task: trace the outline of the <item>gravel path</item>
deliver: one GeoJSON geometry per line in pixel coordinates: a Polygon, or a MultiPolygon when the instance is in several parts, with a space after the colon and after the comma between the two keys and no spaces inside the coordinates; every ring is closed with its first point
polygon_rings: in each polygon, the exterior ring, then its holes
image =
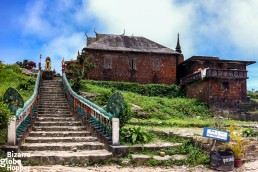
{"type": "MultiPolygon", "coordinates": [[[[145,166],[137,167],[123,167],[116,165],[106,165],[104,166],[83,167],[76,167],[56,166],[30,166],[29,169],[31,169],[27,172],[191,172],[215,172],[215,171],[203,166],[198,166],[190,168],[183,166],[162,167],[143,167],[145,166]]],[[[246,163],[240,168],[232,170],[235,172],[246,172],[244,171],[253,172],[257,172],[258,170],[258,160],[255,161],[246,163]]]]}

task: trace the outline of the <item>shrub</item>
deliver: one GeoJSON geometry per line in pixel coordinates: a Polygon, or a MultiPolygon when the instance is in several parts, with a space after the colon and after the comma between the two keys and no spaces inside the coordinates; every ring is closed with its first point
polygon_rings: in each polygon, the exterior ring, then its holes
{"type": "Polygon", "coordinates": [[[257,132],[253,129],[251,128],[247,128],[242,131],[242,135],[246,137],[254,137],[258,136],[258,132],[257,132]]]}
{"type": "Polygon", "coordinates": [[[249,140],[245,140],[239,135],[241,134],[240,131],[240,127],[239,127],[236,125],[230,124],[230,129],[229,127],[230,133],[230,142],[224,144],[228,147],[234,152],[235,159],[241,159],[244,155],[245,150],[246,152],[246,148],[248,141],[249,140]]]}
{"type": "Polygon", "coordinates": [[[122,82],[106,81],[97,81],[89,80],[85,80],[82,82],[90,84],[107,88],[114,88],[119,90],[132,92],[137,93],[143,95],[149,96],[168,97],[170,98],[175,97],[179,97],[183,95],[181,91],[181,87],[174,84],[170,85],[160,84],[143,84],[126,82],[122,82]]]}
{"type": "Polygon", "coordinates": [[[0,130],[2,130],[8,127],[8,125],[9,119],[12,115],[9,109],[8,110],[8,105],[3,103],[4,102],[0,101],[0,130]]]}
{"type": "Polygon", "coordinates": [[[121,128],[122,128],[129,122],[132,117],[133,113],[131,109],[131,105],[130,107],[129,105],[126,101],[125,104],[125,106],[121,113],[119,117],[120,127],[121,128]]]}
{"type": "Polygon", "coordinates": [[[132,128],[123,128],[120,130],[120,134],[121,140],[122,142],[134,144],[141,143],[146,143],[152,140],[152,135],[149,133],[142,130],[141,127],[136,127],[132,128]]]}
{"type": "Polygon", "coordinates": [[[0,101],[0,145],[1,145],[6,143],[7,135],[7,129],[10,117],[12,116],[12,114],[8,108],[8,105],[3,103],[4,102],[0,101]]]}
{"type": "Polygon", "coordinates": [[[30,79],[25,79],[18,85],[18,89],[25,90],[33,89],[33,88],[35,84],[35,78],[28,78],[30,79]]]}

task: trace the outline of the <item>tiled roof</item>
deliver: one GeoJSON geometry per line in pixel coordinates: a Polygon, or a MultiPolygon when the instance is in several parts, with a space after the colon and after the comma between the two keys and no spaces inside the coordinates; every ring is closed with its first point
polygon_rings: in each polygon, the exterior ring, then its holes
{"type": "MultiPolygon", "coordinates": [[[[95,42],[88,45],[85,49],[101,50],[110,51],[120,51],[139,52],[147,52],[165,54],[179,54],[179,53],[162,45],[161,45],[143,37],[130,36],[118,35],[109,35],[111,34],[103,35],[102,33],[101,38],[100,38],[95,42]]],[[[100,34],[96,36],[100,36],[100,34]]]]}

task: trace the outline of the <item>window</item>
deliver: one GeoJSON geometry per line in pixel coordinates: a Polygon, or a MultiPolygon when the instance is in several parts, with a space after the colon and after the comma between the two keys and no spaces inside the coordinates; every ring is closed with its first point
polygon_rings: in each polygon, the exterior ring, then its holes
{"type": "Polygon", "coordinates": [[[104,58],[104,68],[107,69],[112,69],[112,58],[108,57],[109,58],[104,58]]]}
{"type": "Polygon", "coordinates": [[[155,59],[153,62],[153,70],[156,71],[160,71],[160,59],[155,59]]]}
{"type": "Polygon", "coordinates": [[[130,70],[136,70],[137,69],[136,66],[136,58],[134,58],[130,60],[129,65],[130,70]]]}
{"type": "Polygon", "coordinates": [[[222,90],[226,91],[229,90],[229,82],[222,82],[222,90]]]}

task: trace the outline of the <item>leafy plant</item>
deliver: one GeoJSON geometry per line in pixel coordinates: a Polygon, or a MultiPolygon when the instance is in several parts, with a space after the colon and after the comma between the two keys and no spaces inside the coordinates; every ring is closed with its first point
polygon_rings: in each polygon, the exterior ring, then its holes
{"type": "Polygon", "coordinates": [[[135,127],[133,128],[122,128],[120,133],[121,139],[122,142],[135,144],[140,143],[146,143],[152,140],[152,135],[149,133],[142,130],[141,127],[135,127]]]}
{"type": "Polygon", "coordinates": [[[28,90],[33,88],[35,84],[35,78],[28,78],[30,79],[26,79],[21,82],[18,86],[18,89],[24,90],[28,90]]]}
{"type": "Polygon", "coordinates": [[[234,126],[231,122],[230,126],[229,131],[230,129],[230,142],[224,144],[228,147],[234,152],[235,159],[241,159],[244,155],[245,149],[246,151],[246,146],[248,142],[248,141],[242,138],[241,136],[240,127],[239,127],[235,124],[234,126]]]}
{"type": "Polygon", "coordinates": [[[251,128],[247,128],[242,131],[242,135],[246,137],[256,137],[258,134],[258,132],[257,132],[251,128]]]}
{"type": "Polygon", "coordinates": [[[120,123],[120,128],[123,128],[130,120],[133,114],[131,110],[131,106],[126,102],[125,101],[125,106],[121,113],[119,117],[120,123]]]}

